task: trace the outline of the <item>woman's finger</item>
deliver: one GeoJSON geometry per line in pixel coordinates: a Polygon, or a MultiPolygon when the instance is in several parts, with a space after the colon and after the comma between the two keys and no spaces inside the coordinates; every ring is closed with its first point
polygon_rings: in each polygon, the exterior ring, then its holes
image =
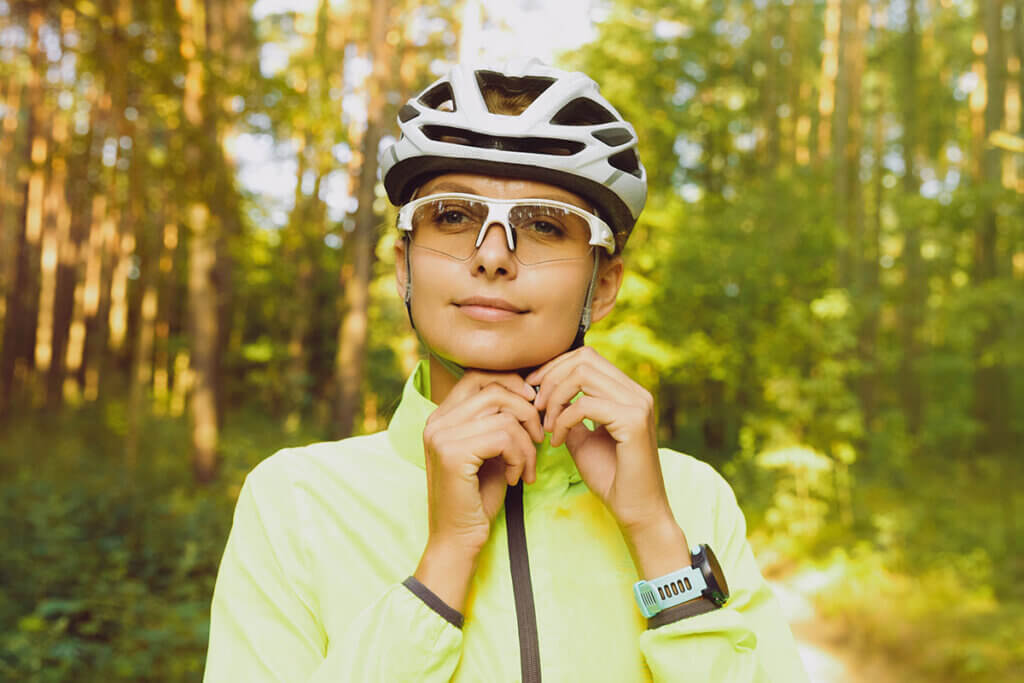
{"type": "Polygon", "coordinates": [[[585,366],[592,369],[587,372],[595,372],[599,370],[611,379],[620,385],[620,392],[629,392],[632,386],[640,387],[615,366],[597,352],[589,347],[584,347],[560,357],[547,366],[542,366],[538,374],[539,380],[532,375],[527,378],[531,380],[537,379],[536,383],[540,386],[537,398],[533,401],[539,410],[546,410],[551,403],[550,394],[553,389],[563,383],[570,374],[579,366],[585,366]]]}
{"type": "Polygon", "coordinates": [[[479,371],[468,371],[451,390],[446,398],[438,408],[441,413],[445,414],[472,397],[489,385],[496,384],[504,387],[511,392],[524,398],[528,402],[534,400],[536,394],[531,385],[527,384],[519,375],[512,373],[491,373],[479,371]]]}
{"type": "Polygon", "coordinates": [[[654,428],[648,408],[643,405],[623,403],[605,399],[583,396],[564,410],[552,427],[551,445],[558,446],[565,442],[567,433],[576,425],[581,423],[585,419],[589,419],[604,428],[618,444],[654,442],[654,428]]]}
{"type": "Polygon", "coordinates": [[[623,404],[629,404],[638,398],[633,388],[606,372],[604,368],[587,364],[573,366],[564,377],[549,376],[542,390],[546,395],[544,407],[545,411],[544,427],[546,431],[551,431],[560,414],[570,403],[575,396],[581,392],[585,395],[608,399],[623,404]]]}
{"type": "Polygon", "coordinates": [[[507,413],[496,413],[444,431],[443,435],[435,438],[435,449],[444,469],[455,472],[462,478],[476,476],[484,461],[500,457],[514,476],[513,483],[527,470],[535,471],[536,448],[530,437],[516,418],[507,413]]]}
{"type": "Polygon", "coordinates": [[[433,416],[431,421],[444,426],[456,426],[469,423],[484,416],[505,412],[515,416],[536,444],[543,441],[544,435],[538,412],[535,407],[520,394],[513,393],[503,384],[489,384],[479,391],[445,413],[433,416]]]}

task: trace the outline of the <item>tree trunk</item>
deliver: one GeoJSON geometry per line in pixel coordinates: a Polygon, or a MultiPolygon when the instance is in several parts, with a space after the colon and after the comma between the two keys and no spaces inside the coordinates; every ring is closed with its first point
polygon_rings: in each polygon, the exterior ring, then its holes
{"type": "Polygon", "coordinates": [[[336,369],[337,384],[339,393],[333,430],[336,439],[352,434],[360,403],[359,398],[364,372],[368,326],[369,289],[378,223],[373,207],[377,169],[377,151],[383,128],[382,118],[385,106],[385,94],[390,83],[390,50],[385,38],[391,2],[380,0],[371,4],[368,56],[373,65],[373,72],[366,82],[369,92],[366,129],[362,139],[357,211],[351,242],[351,265],[342,269],[342,286],[345,292],[346,310],[340,327],[336,369]]]}
{"type": "MultiPolygon", "coordinates": [[[[884,105],[880,104],[878,109],[873,112],[874,125],[873,136],[873,154],[875,165],[871,188],[871,217],[865,220],[865,249],[862,255],[862,267],[863,280],[860,298],[862,314],[858,330],[858,353],[862,369],[857,388],[866,433],[871,433],[878,411],[878,383],[879,377],[877,347],[881,302],[879,262],[884,192],[883,179],[885,172],[882,162],[884,151],[886,126],[884,105]]],[[[852,508],[848,505],[844,508],[848,511],[852,508]]],[[[879,103],[884,101],[879,95],[879,103]]]]}
{"type": "Polygon", "coordinates": [[[167,211],[164,217],[159,263],[157,319],[155,323],[153,389],[153,410],[158,414],[166,414],[169,408],[170,366],[169,338],[171,321],[177,318],[172,309],[174,297],[174,261],[178,243],[178,228],[176,206],[169,200],[173,189],[169,183],[165,183],[161,190],[161,196],[166,197],[167,211]]]}
{"type": "Polygon", "coordinates": [[[308,385],[308,354],[305,348],[305,342],[310,322],[312,295],[310,289],[313,272],[313,265],[309,258],[306,214],[307,202],[302,190],[303,178],[308,168],[309,153],[305,131],[297,133],[297,166],[292,210],[287,224],[282,230],[282,261],[288,275],[286,281],[291,289],[291,306],[284,310],[289,332],[287,367],[285,373],[285,401],[286,425],[294,425],[301,415],[303,401],[308,385]]]}
{"type": "MultiPolygon", "coordinates": [[[[1008,425],[1010,416],[1008,410],[1009,381],[1004,368],[999,363],[983,360],[1002,335],[1002,323],[991,315],[975,341],[974,412],[981,429],[974,444],[977,454],[992,454],[1009,443],[1008,425]]],[[[999,185],[1001,166],[1001,153],[998,147],[986,144],[981,160],[979,182],[983,198],[974,243],[974,279],[978,287],[998,277],[999,272],[996,249],[998,233],[995,192],[999,185]]],[[[981,15],[987,42],[985,57],[986,101],[984,115],[984,139],[1000,128],[1003,120],[1005,96],[1005,64],[1001,25],[1002,0],[985,0],[981,5],[981,15]]]]}
{"type": "MultiPolygon", "coordinates": [[[[193,384],[190,397],[190,414],[192,462],[195,476],[200,483],[210,482],[216,475],[218,435],[216,360],[219,332],[214,274],[216,267],[216,238],[210,218],[210,210],[205,200],[201,173],[193,182],[186,220],[190,230],[188,287],[191,357],[193,384]]],[[[188,140],[185,153],[189,168],[206,173],[211,171],[211,162],[208,112],[204,102],[208,95],[205,91],[205,49],[206,26],[203,0],[178,0],[177,5],[181,21],[181,52],[188,59],[183,108],[188,127],[188,140]]]]}
{"type": "MultiPolygon", "coordinates": [[[[0,124],[0,295],[6,299],[13,286],[15,267],[13,258],[16,251],[17,233],[23,229],[18,223],[17,208],[20,204],[16,177],[17,169],[20,164],[22,138],[18,134],[18,122],[21,109],[22,83],[21,74],[14,73],[8,79],[5,97],[6,112],[0,124]]],[[[2,324],[4,313],[0,313],[0,324],[2,324]]]]}
{"type": "Polygon", "coordinates": [[[51,238],[53,242],[44,245],[42,267],[44,275],[44,286],[40,294],[40,329],[47,334],[46,363],[39,365],[40,372],[46,370],[46,405],[48,410],[57,411],[62,403],[62,390],[77,261],[77,252],[72,231],[72,214],[68,196],[67,117],[59,113],[55,119],[52,197],[54,201],[51,238]],[[45,311],[47,320],[42,319],[45,311]]]}
{"type": "Polygon", "coordinates": [[[860,196],[859,163],[862,133],[861,129],[860,102],[861,77],[863,72],[862,9],[869,9],[859,0],[847,0],[841,3],[838,60],[838,73],[836,81],[836,103],[834,123],[834,148],[839,157],[835,163],[835,189],[837,222],[839,229],[837,237],[837,280],[840,287],[856,290],[858,286],[856,269],[863,246],[863,213],[860,196]]]}
{"type": "Polygon", "coordinates": [[[839,70],[839,56],[841,13],[841,0],[827,0],[825,16],[825,33],[822,50],[822,66],[821,89],[818,102],[817,137],[814,157],[816,165],[820,166],[831,152],[832,122],[836,104],[836,82],[839,70]]]}
{"type": "Polygon", "coordinates": [[[920,215],[914,209],[920,189],[916,159],[919,147],[920,118],[918,112],[918,68],[920,49],[920,38],[918,33],[916,3],[910,2],[907,7],[907,29],[903,44],[902,74],[898,82],[902,97],[898,98],[903,107],[903,151],[904,173],[902,181],[904,213],[901,223],[905,237],[903,252],[905,272],[899,329],[902,352],[899,370],[899,390],[907,432],[912,435],[919,435],[922,418],[922,396],[916,365],[921,352],[918,336],[918,331],[923,323],[926,291],[921,259],[920,215]]]}
{"type": "Polygon", "coordinates": [[[34,245],[38,243],[42,206],[43,174],[47,153],[47,140],[43,136],[42,111],[43,105],[42,72],[45,67],[39,43],[39,30],[43,22],[42,11],[34,7],[29,16],[29,35],[28,56],[31,67],[26,86],[26,99],[29,112],[26,134],[29,174],[20,191],[22,198],[20,220],[16,232],[13,266],[12,287],[7,291],[2,349],[0,353],[0,418],[6,417],[11,406],[14,393],[19,390],[18,380],[28,374],[31,352],[34,347],[35,318],[31,299],[36,289],[35,265],[37,261],[34,245]]]}
{"type": "MultiPolygon", "coordinates": [[[[145,166],[136,159],[131,168],[129,191],[129,208],[135,228],[138,275],[136,290],[139,294],[132,302],[132,308],[137,311],[129,374],[128,426],[125,442],[125,464],[127,469],[133,469],[137,464],[140,440],[149,406],[146,400],[152,379],[152,364],[156,317],[159,304],[157,283],[156,258],[159,247],[153,243],[162,237],[155,228],[163,222],[148,216],[147,209],[148,188],[150,184],[143,174],[145,166]]],[[[147,126],[141,123],[135,126],[133,147],[139,156],[146,147],[147,126]]]]}

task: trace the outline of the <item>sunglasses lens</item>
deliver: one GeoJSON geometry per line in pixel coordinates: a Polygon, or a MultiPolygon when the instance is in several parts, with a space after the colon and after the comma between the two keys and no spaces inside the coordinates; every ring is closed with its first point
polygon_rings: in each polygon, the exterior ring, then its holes
{"type": "MultiPolygon", "coordinates": [[[[548,203],[528,201],[511,206],[508,213],[508,223],[512,231],[516,258],[525,265],[586,257],[590,250],[590,224],[583,210],[548,203]]],[[[412,217],[413,238],[416,245],[462,260],[468,259],[476,249],[476,242],[489,213],[489,203],[470,199],[440,196],[426,200],[414,210],[412,217]]]]}
{"type": "Polygon", "coordinates": [[[481,227],[487,216],[488,208],[485,203],[466,199],[439,198],[425,202],[414,211],[412,218],[412,223],[415,241],[420,246],[440,252],[461,260],[469,257],[475,249],[475,243],[481,227]]]}
{"type": "Polygon", "coordinates": [[[584,216],[570,209],[543,204],[524,204],[515,206],[510,213],[510,223],[517,237],[516,254],[522,263],[530,264],[586,257],[591,247],[589,243],[590,233],[589,224],[584,216]]]}

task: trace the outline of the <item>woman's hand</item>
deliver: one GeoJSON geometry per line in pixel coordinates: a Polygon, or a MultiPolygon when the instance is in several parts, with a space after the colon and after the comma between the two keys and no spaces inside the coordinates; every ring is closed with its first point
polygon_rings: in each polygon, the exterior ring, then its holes
{"type": "Polygon", "coordinates": [[[566,444],[585,483],[602,501],[614,516],[625,534],[640,536],[675,525],[665,489],[657,448],[654,400],[650,393],[590,347],[585,346],[561,355],[541,366],[524,379],[532,385],[541,385],[534,404],[538,410],[545,410],[544,429],[552,434],[551,445],[566,444]],[[583,423],[584,417],[592,420],[597,428],[591,432],[583,423]],[[575,402],[569,403],[580,391],[583,395],[575,402]]]}
{"type": "Polygon", "coordinates": [[[544,436],[537,409],[531,403],[535,396],[534,389],[516,374],[468,371],[452,389],[446,398],[428,420],[423,434],[428,494],[430,544],[477,554],[489,537],[491,524],[503,502],[506,486],[516,484],[520,478],[532,483],[536,478],[536,443],[542,442],[544,436]]]}

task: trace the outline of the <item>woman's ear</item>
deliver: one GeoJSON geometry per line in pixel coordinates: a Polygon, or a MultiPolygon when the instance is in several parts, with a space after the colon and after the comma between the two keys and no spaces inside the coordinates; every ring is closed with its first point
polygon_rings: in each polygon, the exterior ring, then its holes
{"type": "Polygon", "coordinates": [[[603,260],[603,263],[599,265],[598,276],[593,293],[591,311],[591,322],[597,322],[610,313],[613,308],[622,283],[624,271],[624,265],[622,259],[618,254],[603,260]]]}
{"type": "Polygon", "coordinates": [[[395,262],[396,290],[400,299],[404,301],[406,295],[408,278],[407,265],[405,254],[407,247],[407,240],[401,237],[395,241],[395,262]]]}

